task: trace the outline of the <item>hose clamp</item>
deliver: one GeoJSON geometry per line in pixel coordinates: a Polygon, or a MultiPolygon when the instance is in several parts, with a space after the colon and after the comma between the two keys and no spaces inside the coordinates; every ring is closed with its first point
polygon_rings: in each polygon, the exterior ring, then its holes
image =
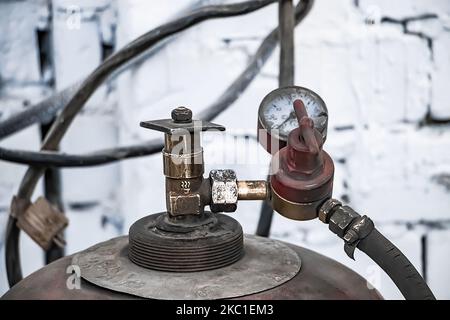
{"type": "Polygon", "coordinates": [[[354,252],[360,241],[367,237],[371,233],[374,228],[374,224],[372,220],[365,215],[359,217],[355,219],[351,226],[349,227],[344,236],[343,239],[345,242],[344,246],[344,250],[349,257],[354,260],[354,252]]]}
{"type": "Polygon", "coordinates": [[[339,237],[345,241],[344,250],[349,257],[354,260],[354,252],[360,241],[369,235],[374,228],[374,222],[368,217],[366,215],[362,216],[348,206],[343,206],[338,200],[331,199],[323,204],[319,212],[319,216],[322,221],[329,224],[329,229],[339,237]]]}

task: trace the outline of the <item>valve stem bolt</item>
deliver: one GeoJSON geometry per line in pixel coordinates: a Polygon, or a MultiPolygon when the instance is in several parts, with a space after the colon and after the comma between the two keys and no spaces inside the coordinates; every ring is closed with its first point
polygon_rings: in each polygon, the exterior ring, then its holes
{"type": "Polygon", "coordinates": [[[185,107],[181,106],[182,107],[176,107],[178,108],[172,110],[171,115],[172,120],[177,123],[188,123],[192,121],[192,111],[189,109],[185,107]]]}

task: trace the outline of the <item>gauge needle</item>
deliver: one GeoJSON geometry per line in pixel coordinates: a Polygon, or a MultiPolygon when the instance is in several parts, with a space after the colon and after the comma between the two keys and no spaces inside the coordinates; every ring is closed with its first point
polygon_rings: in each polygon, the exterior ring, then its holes
{"type": "Polygon", "coordinates": [[[283,126],[295,116],[295,112],[293,109],[292,111],[288,116],[277,128],[278,129],[279,129],[283,126]]]}

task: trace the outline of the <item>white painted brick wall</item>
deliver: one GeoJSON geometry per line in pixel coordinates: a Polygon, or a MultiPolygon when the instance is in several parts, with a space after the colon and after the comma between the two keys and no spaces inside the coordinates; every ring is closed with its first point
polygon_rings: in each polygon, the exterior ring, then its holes
{"type": "MultiPolygon", "coordinates": [[[[419,271],[426,260],[427,279],[438,298],[450,298],[448,270],[450,261],[444,253],[449,250],[450,190],[450,124],[437,124],[450,119],[450,3],[446,0],[381,1],[367,0],[317,0],[312,12],[296,30],[296,84],[311,88],[322,96],[330,109],[329,132],[326,148],[336,162],[334,195],[345,200],[357,210],[372,217],[381,230],[405,253],[419,271]],[[405,31],[400,23],[388,23],[385,18],[399,21],[428,14],[433,18],[407,22],[405,31]]],[[[248,59],[268,32],[276,25],[277,14],[276,5],[246,16],[208,21],[184,32],[150,59],[120,76],[114,86],[104,87],[88,103],[86,110],[76,120],[62,143],[62,150],[69,152],[80,152],[133,143],[159,137],[160,133],[142,129],[138,125],[141,120],[167,117],[173,106],[186,105],[198,112],[213,102],[246,65],[248,59]]],[[[72,253],[99,241],[124,233],[136,219],[150,213],[163,211],[165,206],[161,156],[157,155],[88,169],[67,169],[63,171],[64,198],[71,223],[67,232],[68,252],[72,253]],[[85,210],[76,210],[76,205],[93,203],[97,204],[85,210]]],[[[54,58],[56,86],[60,89],[83,77],[101,62],[101,41],[112,37],[108,27],[116,5],[117,13],[116,47],[120,48],[139,35],[173,17],[198,1],[153,1],[135,0],[97,1],[53,0],[54,58]],[[62,8],[77,5],[85,11],[78,30],[68,29],[62,8]]],[[[234,139],[234,135],[255,134],[256,114],[261,98],[277,86],[278,56],[277,50],[261,73],[234,105],[214,121],[227,126],[228,134],[208,133],[204,135],[206,170],[225,167],[235,169],[240,179],[263,179],[270,159],[253,139],[234,139]]],[[[19,108],[24,99],[37,99],[48,91],[40,82],[37,54],[33,30],[45,14],[45,0],[36,5],[30,2],[0,3],[0,27],[20,25],[20,32],[10,27],[12,34],[0,36],[0,78],[14,79],[18,84],[13,97],[1,89],[0,101],[4,118],[19,108]],[[12,24],[12,18],[21,20],[22,24],[12,24]],[[20,55],[24,57],[20,64],[15,59],[20,55]]],[[[400,294],[387,276],[362,253],[356,254],[356,261],[350,261],[343,251],[343,244],[318,221],[295,222],[275,214],[271,236],[310,248],[335,259],[363,275],[387,298],[401,298],[400,294]]],[[[6,220],[6,209],[22,175],[23,168],[0,162],[0,223],[6,220]]],[[[259,212],[260,203],[240,203],[238,211],[232,215],[241,222],[246,232],[254,233],[259,212]]],[[[37,127],[1,142],[2,146],[38,149],[37,127]]],[[[22,248],[25,275],[42,265],[40,251],[26,238],[22,248]]],[[[2,256],[0,262],[0,293],[7,289],[2,256]]]]}
{"type": "MultiPolygon", "coordinates": [[[[48,88],[40,82],[39,54],[37,48],[36,30],[40,25],[46,14],[41,1],[28,2],[0,2],[0,29],[3,33],[0,37],[0,119],[4,119],[28,105],[38,102],[49,93],[48,88]]],[[[25,167],[0,161],[0,223],[2,227],[0,233],[0,265],[0,292],[5,292],[8,288],[6,278],[4,259],[4,249],[3,242],[8,210],[13,193],[17,190],[21,177],[25,172],[25,167]]],[[[28,274],[43,266],[43,253],[33,241],[25,235],[21,239],[21,258],[26,262],[23,267],[24,273],[28,274]]],[[[3,147],[37,150],[39,145],[40,135],[37,127],[32,127],[0,142],[3,147]]],[[[35,196],[42,193],[41,185],[37,186],[35,196]]]]}

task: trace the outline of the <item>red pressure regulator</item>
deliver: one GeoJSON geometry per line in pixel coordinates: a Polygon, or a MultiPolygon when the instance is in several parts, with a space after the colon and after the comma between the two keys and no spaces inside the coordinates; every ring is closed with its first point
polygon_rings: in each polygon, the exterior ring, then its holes
{"type": "MultiPolygon", "coordinates": [[[[289,92],[284,99],[279,97],[274,101],[268,102],[276,109],[286,109],[286,104],[290,104],[289,120],[284,119],[279,125],[273,122],[271,128],[264,128],[272,139],[271,147],[274,145],[273,137],[282,137],[279,130],[289,121],[291,126],[290,131],[284,141],[280,141],[279,145],[287,144],[276,152],[270,150],[273,154],[270,176],[273,209],[288,218],[296,220],[309,220],[317,217],[320,205],[332,196],[334,165],[332,159],[322,148],[326,136],[327,112],[325,105],[318,95],[307,89],[299,87],[289,87],[289,92]]],[[[262,105],[259,110],[261,119],[261,109],[268,110],[262,105]]],[[[274,91],[281,90],[286,90],[286,88],[281,88],[274,91]]]]}

